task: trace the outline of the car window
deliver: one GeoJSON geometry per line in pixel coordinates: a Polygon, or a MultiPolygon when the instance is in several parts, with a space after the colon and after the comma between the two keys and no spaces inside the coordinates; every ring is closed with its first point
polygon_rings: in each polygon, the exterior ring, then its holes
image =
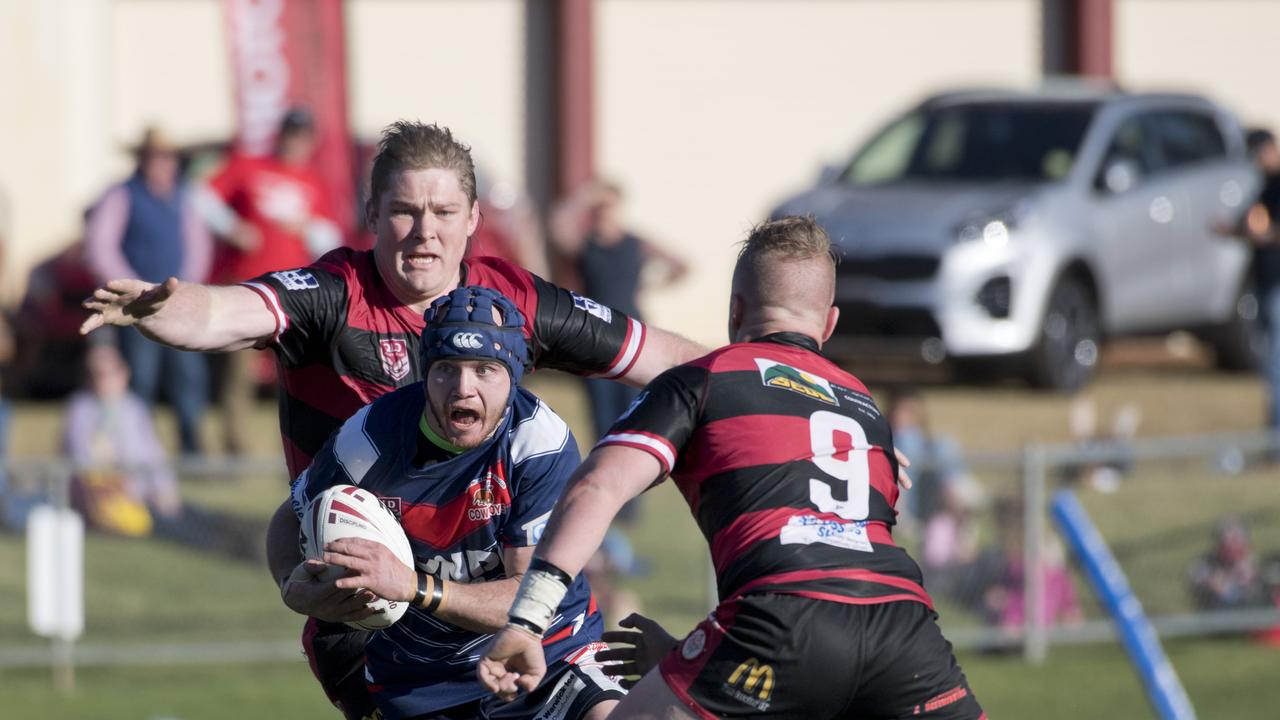
{"type": "Polygon", "coordinates": [[[1069,173],[1097,105],[1093,103],[1007,103],[991,102],[950,105],[923,109],[904,117],[874,137],[855,157],[843,175],[844,181],[858,186],[904,180],[966,181],[999,180],[1057,180],[1069,173]]]}
{"type": "Polygon", "coordinates": [[[855,184],[877,184],[901,177],[905,172],[925,125],[922,113],[912,113],[890,125],[870,141],[846,174],[847,179],[855,184]]]}
{"type": "Polygon", "coordinates": [[[1135,186],[1144,178],[1159,172],[1166,167],[1157,147],[1149,115],[1141,114],[1129,117],[1119,124],[1110,141],[1095,179],[1095,186],[1101,189],[1110,187],[1114,192],[1122,189],[1116,186],[1114,175],[1108,183],[1108,173],[1114,173],[1119,165],[1129,176],[1123,184],[1124,189],[1135,186]]]}
{"type": "Polygon", "coordinates": [[[1169,167],[1175,168],[1223,158],[1227,155],[1226,143],[1216,122],[1209,114],[1190,111],[1162,111],[1152,114],[1152,123],[1161,154],[1169,167]]]}

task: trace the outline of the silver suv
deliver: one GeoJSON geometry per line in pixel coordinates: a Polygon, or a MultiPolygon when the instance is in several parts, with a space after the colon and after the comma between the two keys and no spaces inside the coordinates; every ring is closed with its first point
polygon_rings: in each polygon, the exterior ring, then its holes
{"type": "Polygon", "coordinates": [[[828,230],[843,256],[836,297],[842,313],[833,351],[865,353],[905,346],[928,362],[950,361],[962,370],[1010,369],[1040,387],[1075,389],[1092,378],[1103,338],[1191,329],[1215,345],[1220,366],[1251,367],[1261,346],[1246,245],[1214,229],[1234,222],[1259,182],[1246,154],[1240,127],[1227,111],[1203,98],[1177,94],[1134,94],[1076,86],[1033,92],[971,91],[934,96],[895,120],[871,138],[842,170],[827,170],[817,187],[782,204],[772,215],[811,214],[828,230]]]}

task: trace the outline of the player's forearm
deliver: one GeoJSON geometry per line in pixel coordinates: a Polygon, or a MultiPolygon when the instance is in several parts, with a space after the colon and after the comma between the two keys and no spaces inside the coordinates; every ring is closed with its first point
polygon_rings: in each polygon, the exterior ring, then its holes
{"type": "Polygon", "coordinates": [[[710,349],[677,334],[647,325],[644,345],[633,366],[621,381],[636,387],[642,387],[658,375],[673,367],[696,359],[708,353],[710,349]]]}
{"type": "Polygon", "coordinates": [[[552,564],[574,577],[582,570],[601,544],[616,514],[631,496],[624,495],[613,485],[605,483],[600,473],[586,473],[569,487],[559,501],[534,555],[552,564]]]}
{"type": "Polygon", "coordinates": [[[488,582],[460,583],[445,580],[447,596],[445,601],[433,615],[442,620],[472,631],[482,633],[493,633],[505,626],[509,609],[519,586],[520,577],[512,577],[488,582]]]}
{"type": "Polygon", "coordinates": [[[274,332],[274,319],[252,290],[241,286],[217,286],[180,282],[174,292],[157,312],[140,320],[137,326],[144,335],[157,342],[183,350],[213,352],[233,351],[250,347],[274,332]]]}
{"type": "Polygon", "coordinates": [[[266,554],[269,571],[277,585],[281,585],[302,559],[299,544],[300,523],[289,502],[287,501],[279,507],[270,520],[266,536],[266,554]]]}

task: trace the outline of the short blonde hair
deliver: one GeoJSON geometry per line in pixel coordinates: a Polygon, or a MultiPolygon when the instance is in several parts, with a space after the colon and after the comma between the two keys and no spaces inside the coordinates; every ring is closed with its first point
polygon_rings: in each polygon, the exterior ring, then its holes
{"type": "Polygon", "coordinates": [[[743,243],[735,266],[734,281],[736,285],[744,272],[749,272],[757,279],[767,274],[768,269],[779,262],[802,261],[824,257],[830,262],[834,273],[836,259],[829,236],[812,216],[788,216],[755,225],[743,243]]]}
{"type": "Polygon", "coordinates": [[[450,170],[456,173],[463,190],[473,205],[477,199],[477,185],[470,147],[456,140],[447,127],[414,121],[400,120],[386,127],[383,131],[373,163],[371,174],[370,200],[376,207],[394,172],[435,168],[450,170]]]}

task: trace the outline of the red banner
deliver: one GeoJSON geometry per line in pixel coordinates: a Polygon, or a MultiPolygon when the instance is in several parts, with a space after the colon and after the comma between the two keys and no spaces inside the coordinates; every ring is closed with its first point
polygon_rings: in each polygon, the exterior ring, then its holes
{"type": "Polygon", "coordinates": [[[282,116],[292,107],[306,107],[315,117],[317,148],[312,163],[325,184],[339,225],[348,238],[352,237],[355,201],[354,156],[347,112],[346,50],[343,0],[225,0],[235,78],[238,150],[252,155],[270,154],[282,116]]]}

